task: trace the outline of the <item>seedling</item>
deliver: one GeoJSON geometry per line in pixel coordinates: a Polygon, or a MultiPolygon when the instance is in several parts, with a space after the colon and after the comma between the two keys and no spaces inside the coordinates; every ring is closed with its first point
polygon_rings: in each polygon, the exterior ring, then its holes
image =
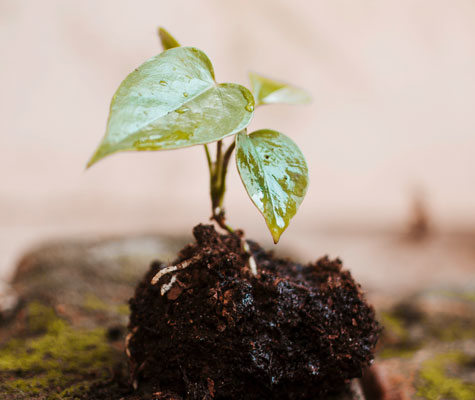
{"type": "MultiPolygon", "coordinates": [[[[194,230],[195,243],[189,243],[179,255],[176,265],[153,264],[130,301],[131,314],[125,348],[129,361],[130,375],[134,389],[144,380],[144,393],[151,389],[169,397],[254,399],[269,398],[324,398],[346,389],[350,379],[361,376],[361,372],[371,361],[379,330],[372,308],[365,302],[359,287],[348,272],[342,270],[341,261],[324,258],[305,268],[290,260],[277,259],[254,244],[264,279],[256,279],[257,265],[243,234],[221,235],[211,226],[197,225],[194,230]]],[[[193,47],[180,47],[177,41],[161,28],[159,34],[165,51],[146,62],[126,77],[113,97],[105,136],[88,165],[118,151],[165,150],[203,144],[210,173],[211,218],[223,229],[234,232],[226,221],[223,207],[228,167],[234,151],[238,171],[249,196],[264,217],[276,244],[303,200],[308,184],[308,172],[305,158],[295,143],[282,133],[267,129],[247,133],[256,107],[274,103],[298,104],[309,101],[309,96],[301,89],[251,73],[251,90],[234,83],[216,84],[212,64],[203,52],[193,47]],[[216,142],[215,157],[210,154],[210,144],[216,142]]]]}
{"type": "Polygon", "coordinates": [[[276,103],[296,104],[309,102],[310,98],[306,92],[293,86],[266,78],[254,73],[250,74],[252,92],[239,84],[231,83],[218,84],[215,80],[213,66],[205,53],[194,47],[182,47],[165,29],[159,28],[159,34],[164,51],[144,63],[127,76],[113,96],[105,136],[89,162],[88,167],[107,156],[122,151],[167,150],[199,145],[204,145],[210,176],[210,192],[212,208],[212,219],[222,228],[232,233],[232,228],[226,223],[223,205],[228,167],[233,151],[236,150],[236,162],[238,171],[249,196],[263,216],[276,244],[296,212],[305,195],[308,183],[308,170],[304,156],[295,143],[282,133],[268,129],[259,130],[248,134],[247,129],[257,106],[276,103]],[[216,157],[212,159],[208,145],[216,141],[216,157]],[[222,139],[234,135],[233,141],[226,149],[222,139]]]}

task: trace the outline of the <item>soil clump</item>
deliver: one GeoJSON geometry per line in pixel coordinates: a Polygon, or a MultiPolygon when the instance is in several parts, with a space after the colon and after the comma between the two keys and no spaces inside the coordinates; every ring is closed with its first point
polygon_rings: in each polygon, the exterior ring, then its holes
{"type": "Polygon", "coordinates": [[[342,261],[322,258],[315,263],[305,266],[274,257],[255,243],[248,242],[257,265],[258,275],[253,276],[248,266],[249,254],[243,250],[242,233],[219,235],[211,225],[198,225],[193,232],[197,242],[187,246],[181,251],[175,264],[187,267],[163,274],[154,286],[151,282],[152,278],[167,266],[155,261],[130,300],[131,313],[127,346],[132,379],[144,392],[153,393],[158,399],[297,399],[330,398],[347,390],[350,380],[361,376],[363,370],[373,361],[373,354],[380,330],[372,307],[366,302],[361,290],[348,271],[342,269],[342,261]]]}

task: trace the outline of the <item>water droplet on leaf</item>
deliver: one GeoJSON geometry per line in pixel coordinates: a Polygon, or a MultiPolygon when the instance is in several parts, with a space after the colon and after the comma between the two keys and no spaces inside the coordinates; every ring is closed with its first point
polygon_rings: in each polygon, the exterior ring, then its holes
{"type": "Polygon", "coordinates": [[[247,104],[245,108],[248,112],[250,112],[254,111],[254,106],[251,104],[247,104]]]}
{"type": "Polygon", "coordinates": [[[183,95],[184,97],[188,97],[188,93],[186,92],[184,92],[183,95]]]}
{"type": "Polygon", "coordinates": [[[180,114],[182,114],[188,111],[190,109],[186,107],[181,107],[177,109],[174,111],[180,114]]]}
{"type": "Polygon", "coordinates": [[[162,80],[158,83],[162,86],[167,86],[167,82],[163,80],[162,80]]]}

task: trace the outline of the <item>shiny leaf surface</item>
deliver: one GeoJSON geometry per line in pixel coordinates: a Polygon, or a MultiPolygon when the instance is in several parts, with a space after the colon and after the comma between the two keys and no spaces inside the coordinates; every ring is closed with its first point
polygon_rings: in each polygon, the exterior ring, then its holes
{"type": "Polygon", "coordinates": [[[308,171],[306,162],[302,153],[295,143],[288,137],[276,131],[270,130],[260,130],[248,135],[239,132],[236,139],[236,157],[237,167],[243,183],[251,199],[264,217],[275,243],[277,243],[281,235],[288,225],[291,219],[295,214],[305,195],[308,183],[308,171]]]}
{"type": "Polygon", "coordinates": [[[256,100],[256,104],[273,104],[277,103],[286,104],[304,104],[311,101],[311,96],[304,90],[288,84],[281,82],[269,79],[254,73],[249,73],[249,76],[253,93],[256,100]]]}
{"type": "Polygon", "coordinates": [[[181,148],[216,141],[240,131],[248,125],[253,115],[254,99],[251,93],[245,87],[231,83],[217,84],[214,79],[214,72],[210,60],[202,51],[192,47],[177,47],[165,51],[147,61],[125,78],[112,99],[106,133],[100,145],[88,164],[90,166],[106,156],[119,151],[144,150],[160,150],[181,148]]]}
{"type": "Polygon", "coordinates": [[[166,50],[177,47],[181,46],[180,45],[176,39],[166,30],[162,27],[160,27],[158,31],[159,37],[160,38],[163,49],[166,50]]]}

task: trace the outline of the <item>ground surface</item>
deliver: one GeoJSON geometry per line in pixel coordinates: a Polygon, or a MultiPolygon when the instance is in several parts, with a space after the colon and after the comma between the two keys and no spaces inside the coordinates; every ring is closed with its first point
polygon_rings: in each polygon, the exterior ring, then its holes
{"type": "MultiPolygon", "coordinates": [[[[0,304],[3,308],[0,326],[0,398],[19,399],[141,399],[140,394],[129,390],[123,344],[128,313],[127,300],[132,295],[135,284],[148,268],[150,258],[171,260],[183,243],[162,238],[137,237],[89,243],[77,242],[50,244],[27,254],[19,264],[13,285],[19,300],[14,310],[15,297],[13,292],[3,288],[0,304]]],[[[418,399],[435,399],[472,400],[475,396],[475,297],[473,271],[468,270],[464,278],[447,285],[441,282],[437,285],[426,285],[421,277],[416,289],[401,296],[384,294],[391,285],[389,278],[386,287],[373,288],[370,296],[376,306],[379,318],[385,327],[376,362],[362,380],[362,385],[352,384],[358,398],[393,400],[418,399]]],[[[411,260],[407,259],[400,269],[412,268],[411,260]]],[[[418,244],[413,244],[413,254],[417,252],[418,244]]],[[[445,251],[442,245],[437,249],[441,254],[445,251]]],[[[425,250],[427,243],[419,245],[425,250]]]]}

